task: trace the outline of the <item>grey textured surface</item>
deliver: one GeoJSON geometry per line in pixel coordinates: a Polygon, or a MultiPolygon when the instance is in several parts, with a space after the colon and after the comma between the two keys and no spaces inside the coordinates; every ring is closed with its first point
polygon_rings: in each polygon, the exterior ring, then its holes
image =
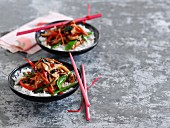
{"type": "MultiPolygon", "coordinates": [[[[78,91],[66,99],[57,102],[45,103],[36,103],[25,100],[15,95],[9,88],[7,79],[8,75],[16,66],[25,63],[23,59],[24,55],[18,53],[14,54],[0,48],[0,128],[21,128],[52,127],[67,128],[67,127],[94,128],[170,128],[170,56],[170,1],[168,0],[118,0],[99,0],[83,1],[61,0],[63,1],[45,0],[0,0],[0,33],[10,31],[39,16],[46,14],[50,11],[56,11],[76,18],[87,14],[87,3],[91,3],[91,13],[103,12],[103,17],[89,22],[97,28],[100,32],[100,41],[97,47],[87,53],[75,57],[76,64],[80,66],[83,62],[86,68],[87,82],[89,85],[95,77],[101,75],[102,77],[95,85],[94,87],[89,90],[91,121],[87,122],[85,119],[85,114],[83,110],[81,113],[67,113],[66,109],[77,109],[80,103],[80,91],[78,91]]],[[[55,57],[60,60],[70,62],[69,58],[58,57],[50,54],[44,51],[40,51],[34,55],[29,57],[32,60],[36,60],[42,57],[55,57]]]]}

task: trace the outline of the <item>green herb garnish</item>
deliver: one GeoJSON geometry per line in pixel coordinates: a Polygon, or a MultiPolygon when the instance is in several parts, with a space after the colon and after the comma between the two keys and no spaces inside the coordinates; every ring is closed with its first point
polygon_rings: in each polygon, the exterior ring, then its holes
{"type": "Polygon", "coordinates": [[[77,40],[73,40],[69,42],[68,43],[65,47],[65,50],[70,50],[71,49],[73,45],[77,43],[77,40]]]}

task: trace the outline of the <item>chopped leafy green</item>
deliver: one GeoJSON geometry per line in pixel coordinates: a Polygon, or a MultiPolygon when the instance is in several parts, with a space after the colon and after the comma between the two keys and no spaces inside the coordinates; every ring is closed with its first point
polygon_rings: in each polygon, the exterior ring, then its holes
{"type": "Polygon", "coordinates": [[[61,89],[63,83],[67,80],[68,76],[73,72],[69,71],[67,75],[64,75],[60,77],[59,78],[56,83],[59,89],[61,89]]]}
{"type": "Polygon", "coordinates": [[[82,35],[82,37],[87,43],[88,41],[88,39],[91,34],[93,34],[93,32],[87,32],[88,36],[82,35]]]}
{"type": "Polygon", "coordinates": [[[68,43],[65,47],[65,50],[70,50],[75,43],[76,45],[77,40],[73,40],[69,42],[68,43]]]}
{"type": "Polygon", "coordinates": [[[60,90],[62,86],[62,85],[66,80],[67,79],[67,75],[64,75],[60,77],[59,78],[57,81],[57,85],[60,90]]]}
{"type": "Polygon", "coordinates": [[[83,39],[87,42],[88,42],[88,36],[86,36],[82,35],[83,39]]]}
{"type": "Polygon", "coordinates": [[[94,33],[90,31],[91,32],[87,32],[88,35],[90,35],[94,33]]]}
{"type": "Polygon", "coordinates": [[[78,84],[78,82],[74,82],[76,83],[73,83],[69,85],[58,90],[54,91],[54,94],[56,94],[60,92],[63,92],[71,88],[72,87],[73,87],[78,84]]]}

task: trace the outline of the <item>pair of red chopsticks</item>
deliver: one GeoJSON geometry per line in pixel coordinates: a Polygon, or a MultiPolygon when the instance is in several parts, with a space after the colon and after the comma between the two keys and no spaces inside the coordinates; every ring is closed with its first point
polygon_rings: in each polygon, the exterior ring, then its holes
{"type": "Polygon", "coordinates": [[[68,112],[77,112],[81,111],[81,110],[83,106],[83,104],[85,104],[86,116],[86,120],[89,121],[90,119],[90,114],[89,110],[90,104],[87,93],[89,87],[90,87],[100,78],[98,77],[93,81],[91,85],[87,87],[86,82],[86,78],[85,73],[84,64],[82,64],[82,80],[81,79],[77,69],[77,67],[73,58],[72,54],[70,53],[69,52],[70,57],[75,73],[78,80],[79,84],[82,94],[83,98],[81,107],[77,110],[68,110],[68,112]],[[81,81],[83,80],[83,82],[81,81]]]}
{"type": "Polygon", "coordinates": [[[90,120],[90,115],[89,110],[90,104],[87,93],[87,89],[85,75],[84,66],[83,64],[82,71],[83,84],[82,81],[78,72],[77,67],[73,58],[72,54],[70,53],[69,53],[72,64],[77,78],[78,80],[79,85],[82,93],[85,104],[86,112],[86,120],[90,121],[88,120],[90,120]],[[83,85],[84,83],[84,87],[83,85]]]}
{"type": "MultiPolygon", "coordinates": [[[[16,36],[17,36],[30,33],[35,32],[42,30],[51,29],[49,28],[58,27],[66,24],[71,21],[65,21],[63,22],[56,23],[54,24],[50,24],[45,26],[34,28],[32,29],[19,32],[17,32],[16,36]]],[[[87,16],[75,19],[74,20],[76,23],[81,22],[85,22],[87,20],[92,20],[93,19],[102,17],[102,14],[100,13],[92,15],[90,15],[90,4],[88,4],[88,15],[87,16]]]]}

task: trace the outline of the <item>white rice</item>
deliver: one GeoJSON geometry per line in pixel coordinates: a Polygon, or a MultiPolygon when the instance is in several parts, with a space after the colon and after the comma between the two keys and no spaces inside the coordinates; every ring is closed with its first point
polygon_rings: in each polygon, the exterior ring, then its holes
{"type": "MultiPolygon", "coordinates": [[[[85,42],[74,49],[72,50],[73,49],[67,50],[65,50],[65,46],[61,45],[57,46],[58,47],[53,48],[53,50],[62,51],[77,51],[82,50],[91,46],[95,43],[94,42],[95,37],[93,32],[91,35],[90,34],[88,38],[87,39],[87,43],[85,40],[85,42]]],[[[46,42],[46,38],[40,36],[39,39],[41,42],[41,44],[50,49],[51,49],[51,46],[47,45],[46,42]]],[[[84,26],[85,25],[78,25],[78,26],[82,27],[85,32],[89,32],[91,31],[84,26]]]]}
{"type": "MultiPolygon", "coordinates": [[[[13,77],[12,78],[15,82],[14,89],[21,93],[32,96],[43,97],[48,97],[52,95],[44,91],[43,93],[34,93],[34,92],[29,90],[25,88],[20,86],[21,85],[18,85],[20,79],[24,76],[23,73],[26,72],[24,73],[30,72],[33,70],[30,68],[25,68],[21,69],[21,71],[16,71],[13,77]]],[[[63,87],[67,86],[71,83],[66,82],[61,86],[63,87]]],[[[73,89],[71,88],[63,92],[64,93],[68,92],[73,89]]],[[[57,95],[56,93],[55,95],[57,95]]]]}

